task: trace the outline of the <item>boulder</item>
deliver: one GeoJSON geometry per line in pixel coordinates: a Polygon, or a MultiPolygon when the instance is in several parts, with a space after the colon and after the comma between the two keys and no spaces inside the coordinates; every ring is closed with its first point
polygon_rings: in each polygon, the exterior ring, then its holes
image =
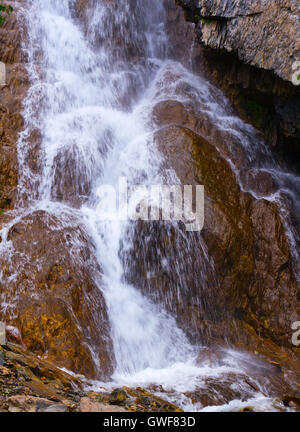
{"type": "Polygon", "coordinates": [[[88,397],[82,397],[80,401],[79,408],[79,412],[128,412],[128,410],[124,409],[124,408],[113,405],[106,404],[98,402],[88,397]]]}
{"type": "Polygon", "coordinates": [[[2,308],[0,318],[19,329],[23,343],[31,351],[43,356],[57,365],[94,378],[107,379],[113,371],[114,363],[109,323],[105,304],[101,289],[101,272],[97,265],[92,241],[73,218],[65,216],[57,217],[42,211],[36,211],[11,224],[6,241],[7,249],[0,259],[0,266],[3,270],[0,286],[2,308]],[[3,307],[4,303],[9,307],[3,307]]]}
{"type": "MultiPolygon", "coordinates": [[[[261,199],[256,199],[248,193],[242,191],[233,169],[224,157],[223,152],[218,151],[214,141],[217,135],[211,131],[209,140],[202,137],[213,126],[207,122],[202,128],[202,119],[177,101],[165,101],[154,108],[154,121],[160,127],[155,136],[158,148],[165,157],[165,168],[174,169],[182,185],[205,185],[205,224],[201,233],[187,233],[183,224],[179,224],[179,230],[167,222],[146,222],[139,221],[135,229],[135,236],[131,253],[123,258],[127,267],[127,279],[155,301],[164,303],[167,309],[176,316],[179,324],[192,339],[211,344],[218,339],[228,340],[237,343],[247,340],[245,328],[239,331],[234,322],[246,323],[259,334],[291,349],[291,324],[299,315],[299,285],[295,279],[289,241],[276,203],[261,199]],[[148,238],[147,248],[143,247],[141,238],[148,238]]],[[[223,141],[231,138],[224,132],[223,139],[219,132],[217,146],[223,150],[223,141]]],[[[264,189],[274,187],[268,177],[263,185],[264,189]]]]}

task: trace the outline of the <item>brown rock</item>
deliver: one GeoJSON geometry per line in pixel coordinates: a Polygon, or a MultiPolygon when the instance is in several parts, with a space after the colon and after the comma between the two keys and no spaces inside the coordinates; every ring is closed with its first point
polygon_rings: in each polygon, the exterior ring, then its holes
{"type": "MultiPolygon", "coordinates": [[[[300,86],[296,86],[291,82],[297,73],[293,69],[295,62],[300,60],[300,27],[299,23],[300,11],[297,0],[271,0],[266,3],[260,0],[249,1],[245,0],[237,2],[230,0],[219,1],[193,0],[178,0],[185,10],[187,20],[195,23],[195,43],[191,43],[189,38],[181,37],[181,48],[189,52],[198,50],[193,58],[194,70],[199,70],[211,81],[223,90],[239,116],[261,131],[274,154],[290,166],[292,170],[300,170],[299,158],[300,130],[298,126],[300,122],[300,86]]],[[[180,31],[180,35],[185,33],[180,31]]]]}
{"type": "Polygon", "coordinates": [[[285,406],[289,406],[297,410],[298,411],[300,411],[300,398],[295,397],[287,395],[285,395],[282,399],[283,402],[285,406]]]}
{"type": "Polygon", "coordinates": [[[23,128],[22,107],[22,103],[28,88],[28,80],[25,62],[25,56],[22,50],[21,43],[24,38],[24,30],[22,22],[17,20],[17,13],[19,9],[19,2],[14,2],[14,13],[8,18],[0,29],[0,60],[6,64],[6,85],[0,88],[0,193],[0,210],[13,207],[16,194],[16,190],[18,179],[17,144],[19,134],[23,128]]]}
{"type": "Polygon", "coordinates": [[[69,218],[62,220],[41,211],[39,211],[25,217],[10,228],[8,236],[15,254],[0,258],[6,261],[0,264],[5,267],[4,278],[1,283],[1,299],[13,306],[0,318],[19,328],[25,346],[30,350],[41,355],[47,353],[47,359],[55,364],[85,375],[104,379],[112,373],[114,362],[109,331],[109,326],[104,299],[94,277],[102,278],[97,266],[91,241],[75,221],[69,218]],[[15,279],[9,279],[17,270],[15,279]]]}
{"type": "Polygon", "coordinates": [[[10,375],[11,373],[6,367],[2,366],[0,366],[0,374],[6,376],[10,375]]]}
{"type": "Polygon", "coordinates": [[[242,192],[229,165],[210,144],[188,130],[176,127],[169,127],[159,133],[158,138],[160,147],[176,171],[183,184],[204,184],[206,193],[205,225],[203,232],[203,238],[207,246],[208,255],[214,258],[215,267],[219,283],[216,295],[223,305],[227,311],[231,310],[233,315],[247,320],[259,331],[264,331],[279,341],[290,345],[289,337],[290,331],[291,313],[296,318],[299,314],[298,288],[294,278],[288,240],[276,204],[254,199],[248,194],[242,192]],[[251,313],[259,318],[256,323],[251,322],[251,313]],[[268,317],[265,322],[263,317],[268,317]],[[282,308],[284,302],[284,313],[282,308]]]}
{"type": "Polygon", "coordinates": [[[8,410],[11,412],[64,412],[68,410],[66,406],[62,404],[55,404],[47,399],[30,396],[22,395],[13,396],[9,397],[7,401],[9,406],[8,410]]]}
{"type": "Polygon", "coordinates": [[[74,389],[80,389],[82,386],[79,378],[73,376],[57,368],[52,364],[47,361],[40,358],[28,351],[22,346],[8,342],[5,351],[5,361],[17,366],[17,371],[21,373],[23,372],[21,366],[25,367],[27,373],[31,372],[31,376],[30,379],[32,379],[40,384],[44,384],[38,380],[40,378],[46,378],[48,382],[54,382],[59,385],[59,387],[69,390],[74,389]]]}
{"type": "MultiPolygon", "coordinates": [[[[231,139],[227,133],[216,132],[209,120],[195,115],[191,107],[186,109],[174,100],[156,105],[154,112],[154,120],[161,128],[156,134],[156,142],[166,161],[164,168],[173,168],[183,185],[205,185],[205,221],[202,233],[186,233],[183,225],[179,224],[179,230],[163,222],[138,223],[131,256],[123,256],[130,270],[128,279],[154,301],[163,303],[170,312],[176,315],[179,324],[192,339],[211,344],[218,339],[226,339],[235,343],[243,341],[248,330],[239,331],[234,322],[245,322],[258,333],[291,350],[291,334],[290,323],[300,315],[298,286],[294,276],[289,242],[276,204],[262,199],[258,200],[241,190],[235,174],[223,155],[227,153],[223,141],[231,139]],[[148,238],[147,248],[141,246],[141,238],[148,238]],[[217,151],[213,144],[216,140],[221,151],[217,151]],[[203,139],[202,132],[208,139],[203,139]]],[[[271,187],[272,183],[266,178],[264,187],[271,187]]],[[[244,156],[236,154],[236,164],[244,156]]]]}
{"type": "Polygon", "coordinates": [[[87,397],[83,397],[80,401],[79,409],[77,409],[81,412],[129,412],[125,409],[114,405],[112,405],[101,403],[87,397]]]}

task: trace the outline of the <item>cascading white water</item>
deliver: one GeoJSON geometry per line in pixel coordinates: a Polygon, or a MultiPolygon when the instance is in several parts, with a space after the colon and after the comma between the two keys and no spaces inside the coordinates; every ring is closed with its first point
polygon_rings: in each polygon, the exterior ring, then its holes
{"type": "MultiPolygon", "coordinates": [[[[128,232],[129,222],[116,220],[102,221],[99,215],[99,187],[104,184],[113,185],[117,190],[120,177],[126,177],[131,184],[159,184],[169,180],[178,181],[174,173],[162,172],[162,158],[155,146],[152,126],[149,117],[152,109],[159,101],[169,99],[191,102],[214,119],[220,129],[227,130],[239,139],[239,145],[244,145],[249,163],[256,163],[259,145],[254,146],[253,129],[227,113],[229,109],[221,94],[203,79],[194,75],[179,63],[167,58],[167,37],[164,30],[165,12],[162,0],[144,0],[92,1],[86,12],[89,18],[85,26],[76,19],[75,0],[33,0],[28,14],[28,28],[29,40],[26,44],[29,60],[29,70],[32,82],[24,110],[26,127],[19,141],[20,180],[19,185],[19,207],[25,212],[33,208],[45,208],[64,217],[60,209],[65,208],[67,214],[72,212],[93,238],[97,251],[97,257],[103,273],[101,284],[108,311],[117,366],[113,379],[116,383],[146,384],[151,383],[164,384],[168,388],[182,393],[202,385],[203,379],[232,372],[244,372],[234,353],[226,354],[223,364],[213,367],[208,366],[198,367],[195,363],[196,349],[177,325],[175,319],[160,305],[154,304],[126,281],[124,265],[120,256],[120,243],[133,241],[128,232]],[[34,173],[28,163],[29,155],[28,137],[37,128],[41,134],[41,144],[39,160],[39,173],[34,173]],[[186,83],[190,91],[180,92],[186,83]]],[[[231,148],[233,159],[235,150],[231,148]]]]}
{"type": "MultiPolygon", "coordinates": [[[[153,14],[147,14],[147,22],[141,26],[149,26],[149,32],[141,35],[138,22],[132,22],[132,29],[128,28],[128,18],[132,8],[127,1],[118,2],[118,14],[114,13],[111,5],[104,2],[97,3],[87,31],[91,38],[84,38],[82,30],[71,17],[73,2],[34,2],[30,36],[32,58],[34,58],[35,43],[43,36],[38,48],[42,50],[45,77],[36,81],[27,100],[27,113],[31,114],[37,98],[41,99],[41,105],[35,120],[42,130],[41,171],[36,194],[37,200],[45,203],[63,199],[71,202],[78,199],[84,202],[81,208],[82,219],[92,236],[97,247],[99,262],[103,271],[103,290],[110,319],[118,373],[135,373],[148,367],[162,368],[179,361],[185,362],[194,352],[183,332],[177,328],[174,318],[149,301],[131,286],[123,282],[123,269],[119,256],[120,242],[127,222],[117,221],[104,222],[100,220],[97,208],[99,201],[98,186],[102,184],[114,185],[117,191],[119,177],[126,177],[131,184],[142,177],[145,184],[159,183],[159,156],[155,153],[150,130],[146,125],[143,114],[152,101],[143,101],[132,109],[127,109],[132,103],[131,99],[141,99],[129,93],[138,85],[141,95],[162,61],[158,56],[165,41],[165,36],[161,29],[164,11],[159,1],[153,10],[153,14]],[[142,56],[132,68],[124,53],[115,51],[114,32],[118,28],[126,46],[130,44],[134,50],[141,45],[142,56]],[[103,37],[108,45],[94,52],[92,48],[93,38],[103,37]],[[108,23],[107,15],[117,19],[108,23]],[[128,32],[131,40],[125,39],[128,32]]],[[[27,169],[21,170],[24,174],[22,185],[26,183],[27,169]]],[[[31,119],[27,118],[29,128],[33,127],[31,119]]],[[[21,152],[25,151],[21,141],[21,152]]],[[[137,13],[137,18],[143,16],[137,13]]]]}

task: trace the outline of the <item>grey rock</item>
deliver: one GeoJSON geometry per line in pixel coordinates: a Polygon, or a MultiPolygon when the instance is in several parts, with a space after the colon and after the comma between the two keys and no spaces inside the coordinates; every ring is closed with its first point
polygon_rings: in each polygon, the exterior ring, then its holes
{"type": "Polygon", "coordinates": [[[5,345],[6,343],[6,331],[5,324],[4,322],[0,322],[0,345],[5,345]]]}
{"type": "Polygon", "coordinates": [[[292,81],[293,73],[293,66],[296,61],[300,61],[300,2],[295,0],[178,0],[188,13],[188,18],[196,23],[198,36],[202,43],[215,49],[225,49],[230,52],[236,52],[241,60],[248,64],[264,69],[271,70],[284,80],[292,81]]]}

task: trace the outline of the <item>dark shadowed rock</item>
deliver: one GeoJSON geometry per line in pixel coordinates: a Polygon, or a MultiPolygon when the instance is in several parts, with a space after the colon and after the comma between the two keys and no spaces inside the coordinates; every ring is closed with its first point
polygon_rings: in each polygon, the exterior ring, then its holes
{"type": "Polygon", "coordinates": [[[16,196],[16,191],[18,179],[17,145],[18,135],[23,128],[22,107],[22,103],[28,88],[28,78],[26,68],[26,57],[22,50],[21,44],[24,33],[22,22],[17,19],[19,10],[19,6],[23,2],[14,2],[14,12],[4,23],[0,28],[0,61],[6,64],[6,85],[0,87],[0,210],[13,207],[16,196]]]}
{"type": "MultiPolygon", "coordinates": [[[[230,165],[212,143],[215,135],[211,132],[211,142],[201,136],[200,132],[211,128],[209,123],[202,127],[202,121],[194,115],[191,109],[187,110],[181,104],[174,101],[167,101],[157,105],[154,110],[154,120],[161,128],[156,134],[156,141],[159,149],[165,156],[165,168],[173,168],[183,185],[205,185],[205,221],[202,233],[186,233],[184,226],[179,225],[179,230],[166,223],[158,222],[146,223],[139,221],[136,227],[136,236],[130,257],[124,258],[129,280],[155,301],[164,303],[167,309],[176,316],[179,324],[192,338],[210,344],[221,339],[235,343],[249,340],[247,328],[239,329],[234,322],[245,322],[259,334],[291,349],[291,324],[299,315],[299,287],[294,276],[289,242],[276,204],[262,199],[257,199],[242,191],[230,165]],[[147,238],[147,248],[142,248],[141,238],[147,238]]],[[[261,192],[275,188],[274,182],[264,172],[255,173],[260,178],[261,192]]],[[[250,182],[254,172],[245,170],[250,182]]],[[[223,139],[230,139],[226,132],[223,139]]],[[[222,146],[219,135],[218,145],[222,146]]],[[[265,343],[258,340],[257,345],[265,343]]]]}
{"type": "Polygon", "coordinates": [[[291,81],[293,73],[292,63],[300,59],[300,6],[298,0],[271,0],[267,2],[260,0],[249,1],[243,0],[238,2],[231,0],[216,1],[206,0],[178,0],[188,10],[188,17],[197,23],[197,30],[200,38],[203,43],[215,49],[224,49],[237,52],[241,60],[254,66],[265,69],[272,70],[279,76],[285,80],[291,81]]]}

